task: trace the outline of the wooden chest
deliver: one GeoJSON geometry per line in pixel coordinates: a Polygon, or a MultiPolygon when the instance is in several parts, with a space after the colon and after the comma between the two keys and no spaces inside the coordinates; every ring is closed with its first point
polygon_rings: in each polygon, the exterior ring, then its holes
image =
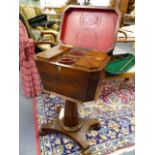
{"type": "Polygon", "coordinates": [[[44,89],[48,91],[54,92],[70,98],[78,100],[83,102],[93,100],[95,96],[99,81],[104,78],[104,74],[103,70],[109,59],[108,53],[113,51],[114,46],[118,28],[119,24],[119,20],[120,16],[117,10],[113,8],[101,7],[103,8],[93,7],[69,6],[64,12],[63,16],[62,21],[61,29],[59,38],[61,42],[60,44],[46,51],[39,53],[35,57],[36,64],[40,74],[44,89]]]}

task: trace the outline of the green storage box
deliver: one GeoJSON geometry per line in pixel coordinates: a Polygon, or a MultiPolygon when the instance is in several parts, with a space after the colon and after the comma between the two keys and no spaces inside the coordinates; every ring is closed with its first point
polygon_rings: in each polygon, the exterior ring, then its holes
{"type": "Polygon", "coordinates": [[[108,74],[113,75],[118,75],[128,71],[130,69],[135,65],[135,56],[133,54],[127,53],[126,54],[114,55],[113,55],[111,59],[108,63],[105,68],[105,72],[108,74]]]}

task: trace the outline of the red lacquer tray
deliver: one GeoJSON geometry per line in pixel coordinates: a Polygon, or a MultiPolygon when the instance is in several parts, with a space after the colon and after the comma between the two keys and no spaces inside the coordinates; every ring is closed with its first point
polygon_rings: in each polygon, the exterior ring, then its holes
{"type": "Polygon", "coordinates": [[[92,49],[103,51],[107,53],[113,49],[114,47],[116,37],[118,28],[119,28],[120,15],[119,11],[115,8],[103,7],[93,7],[73,6],[69,6],[64,12],[62,20],[61,29],[59,38],[62,43],[76,47],[92,49]]]}

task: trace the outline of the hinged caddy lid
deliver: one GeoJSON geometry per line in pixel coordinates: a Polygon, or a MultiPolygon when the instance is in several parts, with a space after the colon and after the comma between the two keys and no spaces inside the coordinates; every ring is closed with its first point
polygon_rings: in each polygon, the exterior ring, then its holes
{"type": "Polygon", "coordinates": [[[96,7],[76,6],[72,6],[74,5],[70,6],[65,10],[63,15],[61,27],[60,34],[59,38],[63,44],[71,45],[71,46],[83,48],[94,49],[102,51],[107,53],[113,49],[115,44],[115,40],[116,38],[119,25],[120,16],[118,10],[114,9],[115,8],[103,7],[96,7]]]}

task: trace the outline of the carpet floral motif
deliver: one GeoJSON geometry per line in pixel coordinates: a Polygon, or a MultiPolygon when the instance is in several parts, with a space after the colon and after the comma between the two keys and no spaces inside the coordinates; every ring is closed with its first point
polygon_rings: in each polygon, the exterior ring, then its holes
{"type": "MultiPolygon", "coordinates": [[[[92,130],[88,132],[86,136],[88,140],[90,150],[92,155],[103,155],[111,153],[120,149],[128,147],[134,145],[135,133],[135,114],[134,116],[135,110],[135,83],[133,78],[129,81],[125,81],[123,78],[119,80],[106,80],[101,83],[101,88],[98,99],[96,101],[88,102],[84,103],[79,110],[80,115],[83,117],[98,118],[101,123],[101,129],[98,131],[92,130]]],[[[43,137],[39,137],[40,148],[41,150],[41,155],[82,155],[82,151],[80,147],[71,139],[61,134],[51,134],[43,137]]],[[[64,105],[64,101],[62,98],[52,95],[42,94],[44,95],[36,97],[37,110],[38,124],[38,128],[40,128],[41,124],[46,123],[52,120],[57,117],[56,110],[57,106],[64,105]]]]}

